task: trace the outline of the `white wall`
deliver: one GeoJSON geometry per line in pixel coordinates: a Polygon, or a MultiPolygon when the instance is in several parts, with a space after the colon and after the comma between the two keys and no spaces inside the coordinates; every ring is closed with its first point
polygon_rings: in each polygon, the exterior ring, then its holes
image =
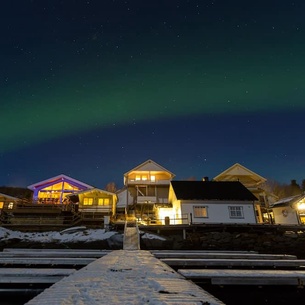
{"type": "Polygon", "coordinates": [[[254,206],[252,202],[237,201],[232,202],[228,201],[218,202],[220,201],[181,201],[181,213],[190,215],[192,212],[192,223],[249,223],[256,224],[256,218],[255,213],[254,206]],[[208,210],[208,218],[195,218],[194,215],[193,206],[206,206],[208,210]],[[243,206],[243,214],[244,218],[230,218],[229,210],[229,206],[243,206]]]}
{"type": "Polygon", "coordinates": [[[299,224],[297,215],[296,211],[289,206],[285,207],[279,207],[273,208],[274,220],[276,224],[299,224]]]}
{"type": "Polygon", "coordinates": [[[119,208],[127,208],[127,195],[128,197],[129,202],[132,202],[132,198],[127,190],[128,189],[124,189],[124,190],[118,193],[117,196],[118,197],[117,206],[119,208]]]}

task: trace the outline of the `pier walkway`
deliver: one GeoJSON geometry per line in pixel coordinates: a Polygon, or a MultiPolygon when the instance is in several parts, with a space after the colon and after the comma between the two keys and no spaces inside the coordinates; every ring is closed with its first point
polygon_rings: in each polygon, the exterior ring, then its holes
{"type": "Polygon", "coordinates": [[[225,304],[176,272],[148,251],[138,250],[116,250],[96,260],[85,267],[64,278],[42,292],[27,303],[27,305],[39,305],[43,304],[54,305],[81,305],[114,304],[135,305],[152,304],[157,305],[190,304],[195,305],[199,304],[220,305],[225,304]]]}
{"type": "Polygon", "coordinates": [[[138,227],[136,222],[127,222],[126,220],[124,230],[123,249],[126,250],[140,250],[140,236],[138,227]]]}

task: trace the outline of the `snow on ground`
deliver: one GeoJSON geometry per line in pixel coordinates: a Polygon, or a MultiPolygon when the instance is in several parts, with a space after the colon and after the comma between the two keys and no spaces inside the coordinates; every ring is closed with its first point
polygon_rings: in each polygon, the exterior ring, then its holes
{"type": "Polygon", "coordinates": [[[104,229],[87,229],[85,228],[77,230],[73,230],[60,233],[56,231],[40,232],[23,232],[10,230],[0,227],[0,241],[8,241],[14,239],[18,239],[27,242],[41,242],[45,243],[52,242],[63,243],[72,242],[90,242],[94,241],[105,240],[118,233],[115,231],[107,231],[104,229]]]}
{"type": "Polygon", "coordinates": [[[64,278],[50,287],[27,303],[29,305],[38,305],[42,304],[55,305],[63,304],[68,305],[91,305],[114,304],[135,305],[152,304],[150,305],[189,304],[198,305],[202,304],[219,305],[225,305],[220,301],[199,287],[192,282],[187,280],[168,266],[156,258],[149,251],[133,250],[118,250],[112,252],[101,258],[96,260],[85,267],[64,278]]]}
{"type": "MultiPolygon", "coordinates": [[[[25,232],[15,231],[7,229],[0,227],[0,241],[7,241],[15,239],[21,240],[25,242],[37,242],[50,243],[54,242],[59,243],[64,243],[91,242],[109,239],[111,237],[119,233],[115,231],[107,231],[104,229],[88,229],[85,227],[75,227],[64,230],[60,232],[55,231],[41,232],[25,232]]],[[[157,235],[146,233],[142,234],[142,238],[147,239],[151,239],[165,240],[165,239],[157,235]]]]}
{"type": "MultiPolygon", "coordinates": [[[[160,236],[149,233],[144,233],[145,234],[141,235],[141,238],[144,239],[156,239],[160,240],[165,241],[166,239],[160,236]]],[[[144,232],[141,232],[139,233],[143,233],[144,232]]]]}

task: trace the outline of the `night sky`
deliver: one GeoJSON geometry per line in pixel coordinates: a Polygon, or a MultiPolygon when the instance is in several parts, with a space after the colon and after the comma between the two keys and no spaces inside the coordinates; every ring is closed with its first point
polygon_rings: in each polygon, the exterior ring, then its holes
{"type": "Polygon", "coordinates": [[[115,182],[119,188],[123,186],[123,174],[149,158],[176,174],[176,179],[214,177],[237,162],[266,178],[286,183],[295,178],[300,183],[305,177],[305,0],[292,1],[276,0],[262,1],[146,0],[87,0],[11,0],[1,2],[0,13],[0,185],[24,187],[62,173],[97,187],[104,188],[108,182],[115,182]]]}

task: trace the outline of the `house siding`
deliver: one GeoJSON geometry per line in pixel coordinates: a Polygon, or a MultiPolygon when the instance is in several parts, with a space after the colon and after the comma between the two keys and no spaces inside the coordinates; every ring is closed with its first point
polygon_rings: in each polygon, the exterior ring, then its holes
{"type": "Polygon", "coordinates": [[[196,224],[203,223],[249,223],[254,224],[256,223],[256,219],[254,207],[252,202],[236,201],[232,202],[228,201],[219,202],[219,201],[193,201],[182,200],[181,203],[181,215],[189,215],[190,219],[193,223],[198,223],[196,224]],[[198,206],[207,207],[208,212],[208,216],[203,218],[198,218],[194,217],[193,206],[198,206]],[[243,218],[230,218],[229,207],[232,206],[241,206],[243,210],[243,218]],[[192,214],[192,219],[190,216],[192,214]]]}
{"type": "Polygon", "coordinates": [[[297,214],[295,210],[289,206],[285,206],[283,207],[275,207],[274,206],[273,211],[275,222],[277,224],[299,224],[299,222],[297,214]]]}

